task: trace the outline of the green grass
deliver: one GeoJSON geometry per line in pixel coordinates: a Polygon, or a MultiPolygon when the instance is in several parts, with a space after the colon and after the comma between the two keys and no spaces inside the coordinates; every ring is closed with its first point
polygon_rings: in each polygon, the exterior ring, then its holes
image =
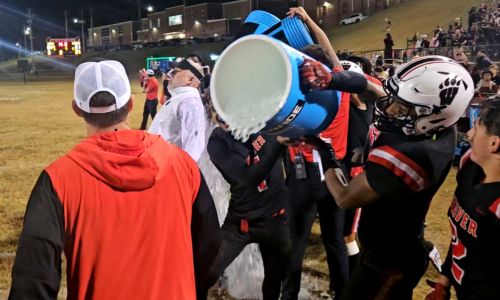
{"type": "Polygon", "coordinates": [[[463,25],[467,27],[468,17],[468,12],[472,6],[476,6],[485,0],[410,0],[410,1],[386,10],[378,11],[365,20],[359,23],[350,25],[337,27],[327,30],[331,41],[335,49],[347,49],[353,51],[363,51],[380,49],[384,49],[383,39],[385,38],[385,17],[389,18],[392,23],[391,33],[395,44],[394,48],[406,48],[406,42],[407,38],[411,38],[416,31],[422,34],[427,34],[430,41],[433,31],[437,25],[441,25],[445,31],[450,23],[451,25],[457,17],[461,17],[463,25]]]}
{"type": "MultiPolygon", "coordinates": [[[[73,90],[73,84],[71,80],[63,81],[35,82],[25,85],[15,82],[0,82],[1,93],[0,98],[0,121],[3,125],[0,135],[2,142],[0,146],[0,299],[4,299],[10,284],[10,273],[19,233],[21,229],[25,207],[32,188],[42,169],[51,162],[71,149],[77,142],[85,137],[85,130],[83,120],[77,117],[71,110],[71,102],[73,90]]],[[[444,257],[450,239],[446,211],[449,206],[455,185],[453,170],[432,203],[427,220],[426,237],[435,242],[444,257]]],[[[308,273],[326,278],[327,270],[324,251],[318,235],[319,231],[317,223],[313,230],[313,240],[306,253],[305,266],[308,273]]],[[[136,81],[132,81],[132,91],[135,95],[135,105],[130,117],[130,122],[133,128],[139,128],[144,98],[136,81]]],[[[422,282],[415,291],[415,299],[422,299],[428,289],[422,282]]],[[[430,268],[425,278],[437,276],[436,272],[430,268]]]]}

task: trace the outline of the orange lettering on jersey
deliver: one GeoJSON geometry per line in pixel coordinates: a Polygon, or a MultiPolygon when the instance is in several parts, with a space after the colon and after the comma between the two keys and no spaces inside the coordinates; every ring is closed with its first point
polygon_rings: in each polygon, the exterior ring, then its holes
{"type": "Polygon", "coordinates": [[[458,209],[458,212],[454,218],[456,222],[460,222],[459,221],[462,217],[464,213],[464,211],[461,207],[457,205],[458,209]]]}
{"type": "Polygon", "coordinates": [[[252,142],[252,146],[254,147],[255,151],[259,151],[261,148],[265,143],[266,142],[264,138],[260,135],[252,142]]]}
{"type": "Polygon", "coordinates": [[[476,235],[477,227],[477,223],[473,220],[471,219],[469,223],[468,229],[467,232],[473,236],[475,238],[477,238],[477,233],[476,235]]]}
{"type": "Polygon", "coordinates": [[[468,222],[470,218],[468,214],[466,213],[464,213],[463,217],[460,223],[460,227],[461,225],[462,229],[467,230],[467,220],[468,222]]]}
{"type": "Polygon", "coordinates": [[[451,205],[450,210],[452,217],[456,223],[459,223],[460,227],[475,238],[477,238],[477,230],[478,226],[477,222],[472,219],[460,206],[455,198],[451,205]]]}

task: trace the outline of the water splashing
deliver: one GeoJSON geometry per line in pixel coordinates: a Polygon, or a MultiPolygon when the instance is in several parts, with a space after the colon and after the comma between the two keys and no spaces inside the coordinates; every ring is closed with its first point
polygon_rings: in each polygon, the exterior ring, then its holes
{"type": "MultiPolygon", "coordinates": [[[[257,244],[252,244],[247,246],[244,250],[226,270],[225,274],[227,277],[227,290],[231,296],[240,299],[262,299],[261,288],[264,275],[262,259],[257,244]]],[[[229,185],[222,176],[210,160],[207,151],[204,151],[198,163],[201,171],[205,179],[215,203],[218,214],[220,224],[222,224],[227,213],[230,195],[229,185]]],[[[214,128],[210,123],[207,127],[206,138],[208,139],[214,128]]]]}

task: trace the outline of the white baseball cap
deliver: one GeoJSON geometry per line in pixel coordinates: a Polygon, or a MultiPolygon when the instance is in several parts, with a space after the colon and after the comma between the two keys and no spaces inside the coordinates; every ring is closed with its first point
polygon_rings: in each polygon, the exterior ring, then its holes
{"type": "Polygon", "coordinates": [[[117,110],[124,106],[130,100],[131,92],[130,83],[126,73],[125,69],[121,63],[117,61],[108,60],[97,62],[88,62],[80,64],[77,68],[75,73],[74,88],[74,95],[76,104],[79,108],[88,113],[105,113],[117,110]],[[115,99],[115,104],[107,107],[89,107],[89,100],[98,92],[109,92],[115,99]]]}
{"type": "Polygon", "coordinates": [[[153,70],[152,69],[148,69],[146,72],[147,75],[151,76],[155,74],[153,70]]]}

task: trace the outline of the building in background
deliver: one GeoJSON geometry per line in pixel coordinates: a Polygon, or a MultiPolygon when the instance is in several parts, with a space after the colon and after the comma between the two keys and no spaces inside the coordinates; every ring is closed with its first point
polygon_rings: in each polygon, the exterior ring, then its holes
{"type": "Polygon", "coordinates": [[[89,39],[86,44],[91,48],[114,47],[120,47],[124,45],[130,45],[132,42],[137,40],[137,31],[139,27],[138,22],[132,21],[128,21],[124,22],[118,23],[97,27],[95,27],[88,30],[88,35],[89,39]]]}
{"type": "Polygon", "coordinates": [[[89,30],[89,44],[98,47],[118,47],[125,44],[131,44],[133,40],[142,43],[181,39],[200,39],[215,38],[235,35],[239,30],[241,24],[252,10],[265,10],[283,19],[290,6],[303,6],[311,17],[322,27],[326,29],[337,26],[341,20],[353,14],[362,13],[369,15],[375,12],[410,0],[277,0],[236,0],[228,3],[205,3],[187,6],[181,5],[168,7],[163,10],[150,13],[140,22],[131,21],[98,27],[89,30]]]}

